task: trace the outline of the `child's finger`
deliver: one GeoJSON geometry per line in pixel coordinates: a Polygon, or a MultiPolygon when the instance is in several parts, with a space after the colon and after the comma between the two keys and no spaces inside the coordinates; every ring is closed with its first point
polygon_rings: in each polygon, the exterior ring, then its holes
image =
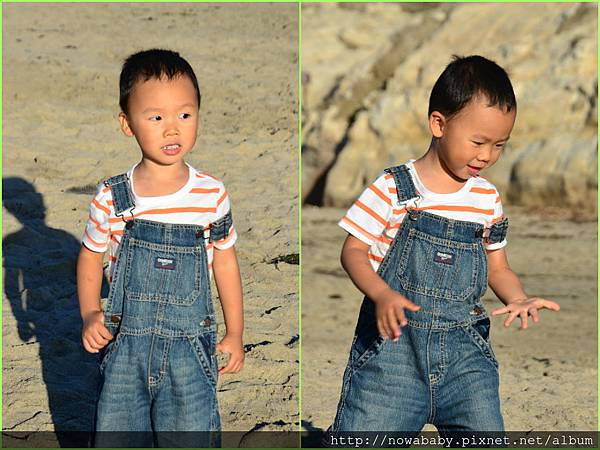
{"type": "Polygon", "coordinates": [[[405,327],[408,323],[408,319],[407,321],[405,313],[402,305],[397,305],[394,311],[396,319],[399,322],[401,327],[405,327]]]}
{"type": "Polygon", "coordinates": [[[506,307],[499,308],[492,311],[490,315],[495,316],[508,313],[510,312],[510,308],[508,306],[504,306],[506,307]]]}
{"type": "Polygon", "coordinates": [[[521,311],[519,314],[521,322],[521,324],[520,329],[524,330],[528,328],[528,312],[526,311],[521,311]]]}
{"type": "Polygon", "coordinates": [[[108,329],[103,325],[98,330],[101,336],[109,341],[113,339],[113,336],[108,329]]]}
{"type": "Polygon", "coordinates": [[[536,308],[532,308],[529,310],[529,314],[530,314],[533,321],[537,323],[539,320],[538,313],[536,308]]]}
{"type": "Polygon", "coordinates": [[[387,315],[388,325],[392,339],[396,339],[400,336],[401,332],[400,331],[400,327],[398,323],[399,319],[396,314],[396,312],[394,309],[390,309],[387,315]]]}
{"type": "Polygon", "coordinates": [[[510,325],[517,316],[518,316],[519,312],[517,311],[511,311],[509,315],[505,321],[504,320],[504,325],[505,327],[509,327],[510,325]]]}
{"type": "Polygon", "coordinates": [[[549,309],[555,311],[559,311],[560,309],[560,305],[556,302],[544,299],[540,299],[538,308],[542,308],[549,309]]]}
{"type": "Polygon", "coordinates": [[[404,303],[403,307],[409,310],[409,311],[416,312],[420,310],[421,308],[420,306],[414,303],[407,299],[406,300],[404,303]]]}
{"type": "Polygon", "coordinates": [[[84,338],[83,341],[83,345],[86,351],[90,353],[98,353],[98,350],[94,349],[90,344],[86,338],[84,338]]]}
{"type": "Polygon", "coordinates": [[[383,320],[381,319],[377,319],[377,327],[380,335],[384,338],[388,338],[387,331],[386,333],[385,328],[383,324],[383,320]]]}

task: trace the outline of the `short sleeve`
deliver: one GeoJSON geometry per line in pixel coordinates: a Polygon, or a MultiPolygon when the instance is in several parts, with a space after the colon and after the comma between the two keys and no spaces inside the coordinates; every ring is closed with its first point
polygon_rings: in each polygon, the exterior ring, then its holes
{"type": "Polygon", "coordinates": [[[211,234],[218,229],[218,234],[213,241],[215,248],[222,250],[228,249],[234,245],[237,240],[237,234],[233,222],[231,208],[231,204],[228,193],[223,185],[221,185],[220,190],[219,197],[217,201],[217,205],[216,218],[214,222],[215,228],[211,230],[211,234]]]}
{"type": "Polygon", "coordinates": [[[374,182],[365,189],[338,224],[342,228],[369,246],[379,239],[383,233],[393,212],[392,206],[394,195],[391,191],[389,184],[391,176],[384,173],[377,178],[374,182]]]}
{"type": "Polygon", "coordinates": [[[109,206],[111,194],[110,189],[101,184],[98,188],[95,196],[89,206],[89,215],[82,240],[82,244],[86,246],[91,251],[104,253],[108,248],[108,244],[110,235],[110,226],[109,222],[110,214],[110,206],[109,206]]]}
{"type": "MultiPolygon", "coordinates": [[[[499,195],[495,196],[494,213],[491,224],[493,225],[498,222],[504,218],[502,203],[499,195]]],[[[493,243],[485,243],[485,248],[489,251],[501,249],[507,245],[507,241],[505,237],[501,242],[493,243]]]]}

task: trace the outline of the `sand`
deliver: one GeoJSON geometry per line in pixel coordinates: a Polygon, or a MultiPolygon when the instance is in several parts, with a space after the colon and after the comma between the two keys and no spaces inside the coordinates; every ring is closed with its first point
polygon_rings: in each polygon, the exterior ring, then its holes
{"type": "MultiPolygon", "coordinates": [[[[500,364],[500,385],[501,407],[507,431],[595,431],[597,427],[597,227],[595,220],[586,221],[568,211],[544,210],[533,212],[516,207],[505,209],[511,223],[507,250],[511,266],[520,276],[528,293],[552,299],[560,303],[562,310],[558,313],[542,311],[539,323],[522,332],[515,323],[509,328],[504,328],[500,317],[492,318],[491,341],[500,364]]],[[[339,255],[346,232],[336,225],[346,210],[330,208],[302,207],[302,337],[302,423],[305,430],[324,430],[331,424],[335,415],[344,370],[362,297],[341,268],[339,255]]],[[[489,288],[483,300],[488,311],[503,306],[489,288]]]]}
{"type": "MultiPolygon", "coordinates": [[[[177,50],[194,66],[203,96],[199,139],[187,162],[221,179],[228,189],[239,239],[237,249],[244,285],[246,325],[246,366],[240,374],[223,377],[218,387],[223,429],[240,431],[261,430],[297,430],[298,417],[298,264],[268,262],[275,258],[298,253],[297,52],[297,4],[118,4],[12,4],[3,6],[3,190],[4,194],[3,227],[4,286],[3,297],[3,431],[90,430],[96,384],[96,362],[80,345],[81,324],[75,291],[75,260],[95,185],[106,177],[127,171],[141,157],[137,144],[120,133],[118,125],[118,76],[123,59],[134,51],[155,47],[177,50]]],[[[222,336],[225,327],[219,317],[219,332],[222,336]]]]}

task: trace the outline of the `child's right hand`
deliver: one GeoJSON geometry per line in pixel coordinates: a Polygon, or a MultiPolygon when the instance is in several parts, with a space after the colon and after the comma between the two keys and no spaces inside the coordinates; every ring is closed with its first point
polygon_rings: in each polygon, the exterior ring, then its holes
{"type": "Polygon", "coordinates": [[[401,334],[401,327],[407,325],[408,322],[404,313],[404,309],[415,312],[422,308],[415,304],[393,289],[389,288],[380,295],[374,300],[376,307],[376,317],[377,327],[381,336],[385,338],[390,338],[397,341],[401,334]]]}
{"type": "Polygon", "coordinates": [[[98,353],[100,349],[101,349],[107,345],[113,337],[109,330],[104,325],[104,313],[100,310],[90,312],[84,319],[82,335],[82,339],[84,347],[89,353],[98,353]]]}

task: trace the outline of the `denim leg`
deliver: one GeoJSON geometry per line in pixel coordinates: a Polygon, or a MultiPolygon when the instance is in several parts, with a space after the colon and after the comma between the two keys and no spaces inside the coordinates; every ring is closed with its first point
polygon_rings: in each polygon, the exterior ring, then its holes
{"type": "Polygon", "coordinates": [[[430,411],[430,398],[429,389],[422,372],[424,358],[416,352],[420,348],[417,342],[421,338],[419,330],[410,330],[407,326],[397,343],[386,339],[369,359],[360,358],[351,362],[345,374],[342,396],[337,415],[332,431],[394,431],[419,432],[427,421],[430,411]]]}
{"type": "Polygon", "coordinates": [[[147,345],[147,337],[143,336],[120,335],[108,351],[101,365],[103,382],[97,406],[95,447],[137,447],[152,446],[152,430],[149,413],[151,401],[146,381],[146,362],[140,356],[147,345]]]}
{"type": "Polygon", "coordinates": [[[458,328],[447,333],[447,349],[448,367],[442,382],[438,387],[436,399],[436,411],[434,424],[440,430],[440,434],[464,431],[491,431],[502,432],[504,428],[503,421],[500,410],[499,389],[499,377],[496,360],[487,341],[487,337],[483,338],[472,327],[468,329],[458,328]]]}
{"type": "Polygon", "coordinates": [[[154,397],[151,413],[154,428],[159,446],[196,447],[213,447],[221,426],[216,395],[216,368],[212,352],[215,337],[213,333],[206,333],[192,338],[171,338],[168,351],[163,368],[162,378],[153,389],[154,397]],[[181,431],[198,433],[168,433],[181,431]]]}

